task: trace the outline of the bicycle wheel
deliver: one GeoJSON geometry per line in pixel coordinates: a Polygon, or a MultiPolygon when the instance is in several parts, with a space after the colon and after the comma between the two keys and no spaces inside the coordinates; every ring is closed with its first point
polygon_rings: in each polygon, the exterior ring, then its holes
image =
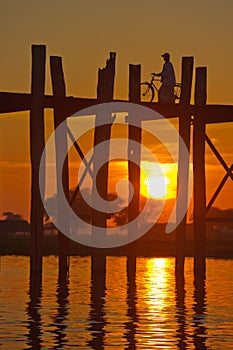
{"type": "Polygon", "coordinates": [[[154,98],[155,93],[154,90],[153,86],[149,83],[148,82],[144,82],[140,84],[141,86],[141,102],[152,102],[154,98]]]}
{"type": "Polygon", "coordinates": [[[175,102],[179,102],[180,101],[181,89],[181,85],[182,84],[178,83],[174,86],[174,90],[175,102]]]}

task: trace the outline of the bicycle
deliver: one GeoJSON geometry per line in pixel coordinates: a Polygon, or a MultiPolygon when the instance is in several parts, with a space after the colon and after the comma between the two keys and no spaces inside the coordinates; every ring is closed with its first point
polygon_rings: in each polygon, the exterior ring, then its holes
{"type": "MultiPolygon", "coordinates": [[[[151,80],[150,82],[146,81],[140,84],[141,86],[141,102],[151,102],[154,100],[155,96],[156,94],[157,96],[157,102],[158,100],[158,93],[161,83],[160,79],[156,79],[156,77],[154,73],[151,73],[151,80]]],[[[175,102],[179,102],[181,93],[181,83],[176,83],[174,87],[174,94],[175,102]]]]}

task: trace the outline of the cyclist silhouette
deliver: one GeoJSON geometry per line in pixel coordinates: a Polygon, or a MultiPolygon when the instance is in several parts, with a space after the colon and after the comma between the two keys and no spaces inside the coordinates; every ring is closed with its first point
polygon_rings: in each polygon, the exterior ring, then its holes
{"type": "Polygon", "coordinates": [[[169,53],[165,53],[160,56],[163,57],[163,58],[165,62],[161,73],[152,73],[156,76],[162,77],[161,78],[161,83],[162,83],[158,93],[158,102],[167,103],[175,103],[174,87],[176,83],[175,74],[173,66],[171,62],[170,61],[170,55],[169,53]]]}

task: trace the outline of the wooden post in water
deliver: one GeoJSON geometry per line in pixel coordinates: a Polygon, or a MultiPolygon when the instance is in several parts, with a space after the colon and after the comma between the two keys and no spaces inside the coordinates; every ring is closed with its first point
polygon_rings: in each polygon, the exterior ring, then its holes
{"type": "MultiPolygon", "coordinates": [[[[108,173],[109,149],[111,133],[111,129],[113,120],[112,115],[103,117],[108,118],[104,121],[108,124],[98,126],[98,122],[103,116],[98,114],[96,117],[96,122],[94,138],[94,148],[107,140],[109,143],[107,148],[106,144],[101,149],[101,161],[103,165],[97,173],[98,163],[98,158],[100,150],[95,154],[94,152],[93,163],[93,169],[94,177],[96,177],[96,187],[99,194],[104,200],[108,200],[108,173]]],[[[99,70],[97,92],[97,98],[100,103],[110,102],[113,100],[115,69],[115,63],[116,53],[111,52],[105,68],[99,70]]],[[[95,271],[105,272],[106,266],[106,260],[105,253],[95,248],[92,255],[92,269],[95,271]]],[[[107,213],[99,211],[93,208],[92,213],[92,234],[98,234],[96,227],[106,228],[107,213]]],[[[92,201],[96,201],[94,197],[92,201]]]]}
{"type": "MultiPolygon", "coordinates": [[[[206,191],[205,168],[205,140],[206,126],[203,117],[204,116],[194,115],[193,138],[193,163],[194,185],[194,251],[195,261],[194,266],[198,271],[202,270],[205,271],[205,247],[206,225],[206,191]]],[[[207,84],[207,67],[198,67],[196,70],[195,95],[195,106],[203,106],[206,104],[207,94],[206,88],[207,84]]]]}
{"type": "Polygon", "coordinates": [[[43,231],[43,223],[44,207],[41,198],[44,194],[44,188],[41,188],[41,194],[40,196],[39,179],[39,171],[41,156],[45,146],[44,135],[44,115],[43,104],[45,81],[45,71],[46,49],[45,45],[32,45],[32,79],[31,84],[32,104],[30,112],[30,146],[31,168],[31,215],[30,219],[31,225],[31,242],[30,253],[31,251],[30,268],[31,272],[42,272],[42,260],[41,243],[43,231]]]}
{"type": "MultiPolygon", "coordinates": [[[[129,181],[133,184],[134,190],[132,201],[129,205],[129,209],[128,213],[129,217],[129,221],[133,220],[134,218],[138,216],[139,211],[140,191],[140,167],[137,166],[138,163],[140,166],[141,150],[141,123],[137,126],[129,125],[128,131],[129,135],[128,148],[128,165],[129,181]],[[132,144],[131,140],[134,142],[132,144]]],[[[140,87],[141,65],[135,65],[129,64],[129,101],[135,103],[140,103],[140,87]]]]}
{"type": "MultiPolygon", "coordinates": [[[[193,57],[182,57],[182,77],[181,82],[182,86],[180,102],[183,111],[182,114],[179,118],[179,133],[188,151],[190,150],[190,116],[186,114],[185,108],[189,106],[190,102],[192,84],[193,66],[193,57]]],[[[189,167],[189,159],[184,159],[182,152],[182,148],[179,144],[178,176],[178,190],[180,191],[181,195],[180,199],[177,200],[177,213],[179,217],[179,215],[181,208],[187,202],[188,198],[188,189],[189,167]]],[[[186,224],[186,215],[185,215],[176,230],[176,271],[182,274],[184,270],[185,252],[185,246],[186,224]]]]}
{"type": "MultiPolygon", "coordinates": [[[[135,219],[139,214],[140,192],[140,170],[141,148],[141,123],[137,126],[129,125],[128,130],[128,177],[129,181],[133,186],[133,191],[134,191],[131,202],[129,203],[128,210],[128,218],[129,222],[135,219]]],[[[135,103],[140,103],[140,92],[141,70],[141,65],[135,65],[129,64],[129,101],[135,103]]],[[[134,279],[135,274],[136,270],[136,256],[135,251],[137,242],[133,242],[133,246],[129,246],[129,249],[127,259],[127,276],[134,279]]],[[[131,232],[128,232],[129,237],[133,236],[138,228],[134,227],[131,232]]]]}
{"type": "MultiPolygon", "coordinates": [[[[59,197],[58,193],[63,190],[68,202],[69,200],[69,181],[68,160],[68,156],[66,156],[65,160],[63,165],[60,159],[61,155],[64,151],[68,152],[67,139],[67,134],[65,130],[64,133],[58,140],[58,135],[55,133],[56,160],[57,176],[60,168],[62,168],[62,184],[57,181],[57,196],[58,200],[60,196],[59,197]]],[[[50,62],[52,85],[53,93],[54,97],[61,98],[66,96],[66,91],[65,82],[62,64],[62,58],[53,56],[50,58],[50,62]]],[[[58,242],[59,264],[59,271],[63,270],[66,271],[68,270],[69,249],[69,238],[62,233],[58,231],[58,242]]],[[[54,108],[54,129],[56,129],[61,123],[65,122],[64,112],[60,111],[59,108],[54,108]]],[[[58,201],[57,205],[58,211],[58,225],[60,220],[65,220],[64,215],[62,215],[62,203],[58,201]]],[[[69,229],[69,226],[67,222],[67,229],[69,229]]]]}
{"type": "MultiPolygon", "coordinates": [[[[110,53],[110,59],[108,60],[105,68],[99,70],[98,84],[97,91],[97,98],[100,104],[101,103],[109,102],[113,100],[114,81],[115,73],[115,53],[110,53]]],[[[105,145],[102,150],[101,159],[104,164],[100,169],[98,173],[94,170],[98,168],[98,157],[94,156],[93,161],[93,169],[96,176],[96,186],[99,193],[103,199],[107,200],[108,192],[108,171],[109,149],[110,148],[105,145]]],[[[104,125],[98,126],[98,119],[102,117],[97,115],[96,118],[96,124],[94,138],[94,147],[95,147],[103,142],[108,141],[110,142],[111,132],[111,128],[113,119],[110,115],[105,117],[109,119],[105,121],[107,123],[109,120],[109,123],[104,125]]],[[[102,227],[106,227],[106,221],[107,217],[106,213],[101,212],[94,210],[93,214],[92,223],[96,226],[102,227]]]]}

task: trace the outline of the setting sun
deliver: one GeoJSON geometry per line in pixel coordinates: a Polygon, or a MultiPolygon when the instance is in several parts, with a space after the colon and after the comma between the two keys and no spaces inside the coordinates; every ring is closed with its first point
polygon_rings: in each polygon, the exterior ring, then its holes
{"type": "MultiPolygon", "coordinates": [[[[140,184],[140,191],[141,195],[147,198],[156,199],[160,200],[163,199],[176,199],[177,171],[177,164],[173,163],[156,163],[148,161],[141,161],[140,184]]],[[[109,176],[110,180],[109,185],[109,192],[116,192],[116,183],[121,179],[128,179],[128,165],[126,161],[118,161],[116,162],[110,162],[109,176]]],[[[123,193],[126,195],[125,199],[127,198],[128,188],[127,182],[125,186],[123,193]]]]}
{"type": "Polygon", "coordinates": [[[143,182],[141,189],[141,193],[147,197],[153,198],[156,199],[164,199],[166,198],[167,190],[167,184],[169,183],[169,179],[166,177],[160,177],[153,176],[148,178],[143,182]]]}
{"type": "Polygon", "coordinates": [[[146,161],[143,161],[141,165],[141,194],[147,198],[158,199],[162,199],[175,198],[176,194],[176,170],[173,164],[159,164],[146,161]]]}

